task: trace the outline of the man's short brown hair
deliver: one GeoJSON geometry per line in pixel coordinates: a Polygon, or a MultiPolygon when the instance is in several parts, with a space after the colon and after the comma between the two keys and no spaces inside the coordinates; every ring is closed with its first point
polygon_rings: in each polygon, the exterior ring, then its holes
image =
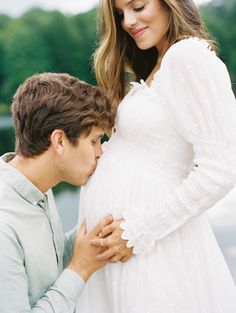
{"type": "Polygon", "coordinates": [[[37,156],[47,150],[51,143],[50,138],[51,133],[56,129],[63,130],[71,143],[76,144],[81,133],[89,133],[93,125],[106,129],[112,128],[114,123],[115,113],[107,98],[103,95],[99,88],[90,85],[68,74],[44,73],[29,77],[17,90],[14,96],[12,106],[12,110],[16,136],[16,153],[29,157],[37,156]]]}

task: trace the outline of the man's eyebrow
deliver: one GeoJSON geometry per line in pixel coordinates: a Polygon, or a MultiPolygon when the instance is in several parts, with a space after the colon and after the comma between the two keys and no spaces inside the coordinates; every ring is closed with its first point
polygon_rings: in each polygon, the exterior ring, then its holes
{"type": "Polygon", "coordinates": [[[102,138],[103,137],[105,133],[97,135],[93,138],[99,139],[97,138],[102,138]]]}

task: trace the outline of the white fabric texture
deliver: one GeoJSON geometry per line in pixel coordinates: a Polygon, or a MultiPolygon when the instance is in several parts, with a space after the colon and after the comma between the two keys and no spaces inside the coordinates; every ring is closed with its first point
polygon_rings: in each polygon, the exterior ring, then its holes
{"type": "Polygon", "coordinates": [[[156,74],[149,87],[143,81],[135,84],[119,106],[116,123],[116,131],[104,148],[104,153],[99,162],[96,171],[82,191],[80,201],[80,219],[85,218],[89,229],[107,214],[112,213],[115,218],[124,217],[122,237],[128,240],[128,246],[134,246],[135,256],[126,263],[108,265],[93,275],[84,290],[78,303],[78,312],[83,313],[224,313],[236,313],[236,289],[233,281],[204,212],[227,194],[236,183],[236,125],[236,102],[231,87],[229,76],[225,66],[215,54],[210,51],[206,42],[195,38],[190,38],[179,42],[171,47],[163,58],[161,68],[156,74]]]}

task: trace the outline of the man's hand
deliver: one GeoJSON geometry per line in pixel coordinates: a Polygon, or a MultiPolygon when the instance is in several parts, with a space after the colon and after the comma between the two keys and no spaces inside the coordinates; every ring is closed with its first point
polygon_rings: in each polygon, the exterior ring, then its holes
{"type": "Polygon", "coordinates": [[[107,216],[99,223],[89,232],[87,232],[85,221],[81,226],[78,233],[74,243],[74,251],[72,259],[68,267],[72,270],[78,273],[83,279],[86,282],[91,275],[97,270],[103,267],[107,263],[109,262],[109,259],[104,258],[100,260],[95,257],[104,252],[107,249],[103,247],[97,247],[91,244],[91,240],[95,240],[99,235],[101,233],[102,229],[108,227],[113,221],[113,216],[107,216]]]}
{"type": "Polygon", "coordinates": [[[126,243],[127,245],[127,241],[122,239],[121,236],[123,231],[124,230],[120,228],[120,224],[121,224],[123,220],[117,220],[112,223],[106,226],[105,225],[103,229],[100,233],[98,239],[93,239],[91,242],[94,246],[106,248],[108,249],[97,256],[97,260],[103,261],[109,259],[109,263],[124,262],[126,262],[133,254],[133,247],[129,248],[127,248],[126,243]]]}

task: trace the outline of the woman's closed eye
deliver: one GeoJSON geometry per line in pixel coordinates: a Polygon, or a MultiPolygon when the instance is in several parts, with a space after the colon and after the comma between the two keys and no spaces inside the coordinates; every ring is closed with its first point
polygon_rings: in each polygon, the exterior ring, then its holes
{"type": "Polygon", "coordinates": [[[142,6],[134,8],[132,9],[136,12],[139,12],[143,10],[145,7],[145,5],[142,6]]]}
{"type": "MultiPolygon", "coordinates": [[[[143,6],[134,7],[131,9],[135,12],[141,12],[145,7],[145,5],[141,5],[143,6]]],[[[119,18],[123,19],[124,17],[124,12],[120,10],[116,9],[115,12],[119,17],[119,18]]]]}

